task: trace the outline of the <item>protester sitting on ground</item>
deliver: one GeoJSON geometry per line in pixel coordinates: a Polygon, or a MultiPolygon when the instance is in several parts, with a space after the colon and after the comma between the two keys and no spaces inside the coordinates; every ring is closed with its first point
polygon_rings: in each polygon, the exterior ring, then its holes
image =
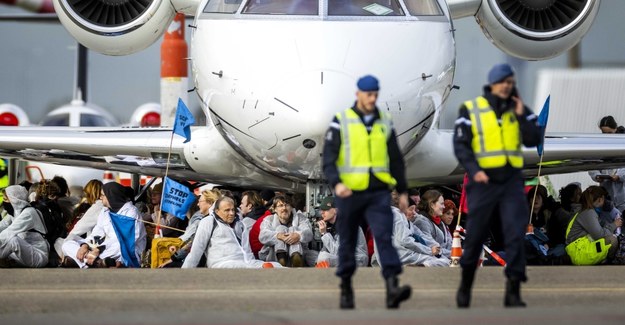
{"type": "Polygon", "coordinates": [[[18,184],[4,188],[3,201],[11,205],[12,211],[0,223],[0,266],[7,266],[30,267],[45,267],[48,263],[49,245],[47,241],[44,237],[47,231],[41,215],[33,208],[29,205],[28,198],[28,190],[18,184]]]}
{"type": "Polygon", "coordinates": [[[260,197],[258,193],[254,191],[246,191],[242,193],[241,203],[239,207],[241,214],[243,217],[242,221],[246,229],[251,229],[256,221],[263,216],[269,215],[271,213],[263,206],[263,201],[260,197]]]}
{"type": "Polygon", "coordinates": [[[150,221],[161,225],[166,227],[161,227],[162,237],[176,237],[181,236],[182,232],[173,229],[184,229],[186,225],[185,221],[175,216],[160,210],[161,198],[162,200],[163,183],[159,183],[154,186],[151,193],[151,204],[153,208],[150,215],[151,219],[150,221]],[[159,213],[160,211],[160,221],[159,218],[159,213]]]}
{"type": "Polygon", "coordinates": [[[274,191],[268,190],[262,190],[259,195],[261,198],[263,206],[265,211],[255,222],[252,226],[250,230],[249,241],[250,239],[250,246],[255,257],[259,259],[259,253],[263,246],[259,239],[260,232],[262,223],[265,218],[273,213],[271,210],[271,206],[273,205],[273,199],[275,195],[274,191]]]}
{"type": "MultiPolygon", "coordinates": [[[[181,267],[186,257],[189,253],[192,247],[193,241],[201,220],[213,212],[215,206],[215,202],[221,197],[221,192],[217,189],[210,190],[204,190],[198,199],[197,205],[199,209],[191,218],[184,234],[179,237],[183,242],[182,246],[174,253],[169,261],[167,261],[158,267],[166,267],[170,268],[177,267],[181,267]]],[[[170,249],[170,251],[175,250],[175,247],[170,249]]]]}
{"type": "Polygon", "coordinates": [[[446,199],[444,202],[444,206],[443,213],[441,217],[441,222],[447,226],[443,228],[445,229],[453,241],[452,233],[455,229],[455,227],[452,223],[454,219],[458,214],[458,210],[455,204],[452,200],[446,199]]]}
{"type": "Polygon", "coordinates": [[[567,228],[566,237],[566,251],[571,259],[572,263],[576,265],[592,265],[611,260],[615,255],[619,246],[617,237],[614,234],[615,229],[622,226],[623,222],[620,218],[602,228],[599,223],[598,216],[596,209],[601,208],[604,204],[605,197],[608,193],[602,187],[596,186],[589,186],[582,194],[582,211],[574,215],[567,228]]]}
{"type": "Polygon", "coordinates": [[[63,213],[65,220],[65,224],[71,223],[74,207],[77,203],[79,202],[70,197],[69,188],[67,181],[62,177],[57,175],[52,178],[50,182],[57,185],[59,190],[58,193],[50,193],[48,199],[55,200],[61,209],[63,213]]]}
{"type": "Polygon", "coordinates": [[[535,229],[541,229],[541,231],[546,232],[546,226],[548,218],[545,214],[544,210],[544,202],[546,201],[547,195],[546,189],[534,186],[527,192],[526,197],[532,215],[530,223],[532,224],[535,229]],[[534,194],[536,191],[535,200],[534,198],[534,194]],[[532,204],[534,204],[533,209],[532,204]]]}
{"type": "Polygon", "coordinates": [[[292,207],[289,199],[285,196],[276,196],[273,200],[273,208],[274,214],[266,217],[262,222],[259,237],[260,242],[264,245],[259,254],[260,259],[267,261],[277,261],[284,266],[301,267],[305,266],[305,256],[308,255],[308,243],[313,239],[312,229],[307,217],[302,213],[295,213],[292,207]]]}
{"type": "MultiPolygon", "coordinates": [[[[338,258],[339,240],[335,225],[337,216],[337,210],[334,203],[334,197],[328,196],[322,200],[319,208],[322,218],[318,222],[319,231],[321,235],[321,240],[323,245],[317,259],[317,267],[334,267],[338,266],[338,258]]],[[[358,226],[358,239],[355,253],[357,266],[364,267],[368,265],[369,261],[366,244],[366,240],[362,229],[358,226]]]]}
{"type": "Polygon", "coordinates": [[[106,184],[102,187],[101,198],[103,205],[107,208],[101,210],[97,222],[90,235],[85,239],[71,239],[64,242],[62,249],[65,257],[62,264],[63,267],[97,268],[104,267],[116,267],[127,266],[130,262],[122,256],[121,244],[113,226],[111,213],[135,219],[134,228],[134,235],[135,245],[134,250],[128,253],[135,253],[136,262],[140,260],[146,244],[146,232],[138,210],[133,204],[126,189],[120,184],[112,182],[106,184]],[[89,243],[96,243],[99,248],[93,247],[89,243]]]}
{"type": "Polygon", "coordinates": [[[104,207],[100,197],[103,185],[101,181],[96,179],[91,179],[86,185],[84,189],[84,196],[82,201],[78,207],[73,211],[76,215],[74,222],[66,238],[58,238],[55,243],[54,248],[61,258],[63,258],[62,247],[63,243],[68,240],[78,240],[89,236],[96,223],[101,212],[104,207]]]}
{"type": "MultiPolygon", "coordinates": [[[[416,206],[411,198],[409,201],[409,207],[405,213],[402,213],[399,208],[399,194],[394,190],[391,194],[391,208],[393,215],[393,245],[396,249],[403,265],[412,266],[424,266],[428,267],[441,266],[449,266],[449,259],[440,256],[440,245],[432,241],[428,242],[424,240],[425,234],[419,229],[413,223],[418,214],[416,212],[416,206]]],[[[378,259],[377,247],[374,243],[374,253],[371,259],[371,266],[380,266],[378,259]]]]}
{"type": "Polygon", "coordinates": [[[573,215],[581,210],[580,200],[582,191],[580,183],[571,183],[560,189],[559,193],[560,195],[560,208],[557,209],[552,217],[547,221],[547,235],[549,238],[549,246],[552,247],[565,244],[565,236],[568,225],[573,215]]]}
{"type": "Polygon", "coordinates": [[[185,260],[181,268],[193,268],[197,267],[203,255],[206,256],[206,266],[209,268],[249,268],[280,267],[279,263],[266,263],[262,261],[254,259],[253,255],[250,249],[246,230],[240,233],[234,230],[244,228],[242,227],[236,227],[236,223],[241,223],[236,217],[235,201],[228,197],[223,197],[216,201],[214,212],[201,220],[194,238],[190,253],[185,260]]]}
{"type": "Polygon", "coordinates": [[[446,225],[440,221],[444,208],[444,199],[441,193],[436,190],[427,190],[421,197],[421,201],[417,208],[424,215],[417,215],[414,224],[424,233],[426,242],[436,242],[441,247],[440,255],[450,260],[451,255],[452,237],[449,232],[445,230],[446,225]]]}

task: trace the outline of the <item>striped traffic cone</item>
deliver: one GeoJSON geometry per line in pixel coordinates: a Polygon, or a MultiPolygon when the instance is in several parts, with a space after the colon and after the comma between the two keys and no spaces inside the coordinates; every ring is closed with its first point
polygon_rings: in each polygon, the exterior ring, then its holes
{"type": "Polygon", "coordinates": [[[454,231],[453,236],[452,244],[451,255],[450,267],[459,267],[459,261],[462,254],[461,240],[460,235],[458,231],[454,231]]]}

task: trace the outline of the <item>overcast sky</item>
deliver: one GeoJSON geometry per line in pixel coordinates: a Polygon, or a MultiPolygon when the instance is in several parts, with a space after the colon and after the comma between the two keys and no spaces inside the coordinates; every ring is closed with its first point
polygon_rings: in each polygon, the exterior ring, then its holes
{"type": "MultiPolygon", "coordinates": [[[[75,55],[75,42],[60,24],[0,22],[0,103],[13,103],[25,109],[34,123],[38,123],[46,113],[62,104],[69,102],[72,96],[75,55]]],[[[111,111],[120,121],[127,122],[133,110],[145,102],[159,102],[160,72],[159,53],[160,41],[140,53],[121,57],[111,57],[89,52],[89,101],[111,111]]],[[[566,54],[551,60],[539,62],[522,62],[506,56],[492,45],[483,35],[473,17],[455,21],[457,48],[457,62],[455,83],[462,89],[452,92],[443,115],[441,127],[450,127],[456,113],[456,109],[461,102],[480,93],[488,69],[495,63],[510,62],[519,68],[519,90],[527,103],[534,104],[535,72],[542,68],[566,67],[566,54]]],[[[599,14],[589,33],[582,42],[582,62],[585,67],[625,67],[625,28],[622,15],[625,11],[625,1],[615,0],[603,0],[599,14]]],[[[0,13],[25,13],[22,10],[0,5],[0,13]]],[[[190,94],[190,107],[197,109],[199,104],[194,96],[190,94]]]]}

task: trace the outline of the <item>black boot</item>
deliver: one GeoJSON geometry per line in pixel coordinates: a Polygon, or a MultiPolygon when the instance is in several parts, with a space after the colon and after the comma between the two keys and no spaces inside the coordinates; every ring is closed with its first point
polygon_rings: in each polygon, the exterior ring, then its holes
{"type": "Polygon", "coordinates": [[[398,287],[398,280],[396,276],[385,278],[386,287],[387,291],[386,300],[387,308],[392,309],[397,309],[400,303],[410,298],[412,290],[410,286],[406,285],[398,287]]]}
{"type": "Polygon", "coordinates": [[[280,264],[284,267],[287,267],[288,255],[286,252],[278,252],[277,254],[276,252],[276,257],[279,264],[280,264]]]}
{"type": "Polygon", "coordinates": [[[354,309],[354,295],[352,285],[351,278],[342,278],[340,286],[341,291],[340,298],[340,309],[354,309]]]}
{"type": "Polygon", "coordinates": [[[506,290],[504,299],[504,303],[505,307],[526,307],[526,303],[522,301],[520,294],[520,280],[516,279],[508,279],[506,283],[506,290]]]}
{"type": "Polygon", "coordinates": [[[472,285],[473,284],[476,268],[462,268],[462,276],[460,286],[457,292],[456,299],[458,309],[459,308],[467,308],[470,306],[472,285]]]}

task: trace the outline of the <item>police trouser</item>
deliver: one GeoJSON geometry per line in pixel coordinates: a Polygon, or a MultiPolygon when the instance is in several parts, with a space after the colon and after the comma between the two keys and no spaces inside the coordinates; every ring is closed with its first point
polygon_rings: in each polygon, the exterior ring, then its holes
{"type": "Polygon", "coordinates": [[[489,232],[495,208],[499,208],[495,216],[500,218],[503,232],[507,265],[505,271],[506,277],[526,281],[526,264],[524,248],[524,239],[526,226],[529,220],[528,204],[525,197],[523,179],[519,172],[502,183],[477,183],[471,180],[467,185],[467,200],[469,212],[467,217],[466,236],[463,253],[460,263],[463,268],[476,268],[482,250],[482,246],[489,232]]]}
{"type": "Polygon", "coordinates": [[[339,237],[339,263],[336,274],[342,278],[351,277],[356,270],[356,260],[355,256],[358,237],[358,228],[363,218],[365,218],[373,234],[378,251],[383,276],[387,278],[395,276],[401,273],[401,264],[396,249],[392,246],[393,217],[390,205],[390,192],[386,190],[355,192],[348,198],[336,198],[336,205],[338,212],[336,224],[339,237]]]}

